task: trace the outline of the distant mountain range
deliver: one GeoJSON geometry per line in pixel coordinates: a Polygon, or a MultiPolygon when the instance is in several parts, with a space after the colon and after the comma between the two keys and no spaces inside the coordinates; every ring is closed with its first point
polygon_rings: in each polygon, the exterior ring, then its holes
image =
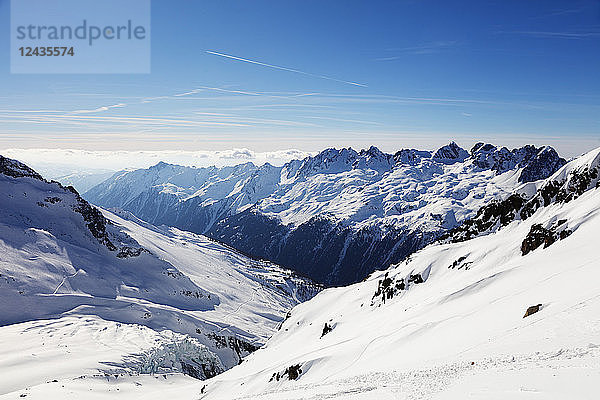
{"type": "Polygon", "coordinates": [[[312,157],[292,161],[280,167],[248,163],[230,167],[193,168],[161,163],[147,169],[120,172],[84,193],[86,199],[102,207],[124,209],[153,224],[162,224],[207,235],[255,257],[271,260],[328,285],[342,285],[359,281],[375,270],[384,268],[403,259],[476,214],[483,205],[508,197],[517,186],[549,177],[567,162],[550,147],[526,146],[511,150],[479,142],[468,152],[453,142],[433,152],[407,149],[389,155],[374,147],[356,152],[352,149],[327,149],[312,157]]]}

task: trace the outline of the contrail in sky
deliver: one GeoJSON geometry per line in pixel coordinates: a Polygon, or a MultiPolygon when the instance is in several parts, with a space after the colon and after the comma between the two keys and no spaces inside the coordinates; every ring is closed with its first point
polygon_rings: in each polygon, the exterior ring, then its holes
{"type": "Polygon", "coordinates": [[[367,85],[359,83],[348,81],[341,80],[322,75],[313,74],[295,69],[274,65],[251,60],[230,55],[225,54],[211,51],[206,51],[206,53],[245,62],[263,66],[304,75],[319,78],[337,82],[351,85],[363,87],[367,87],[367,85]]]}

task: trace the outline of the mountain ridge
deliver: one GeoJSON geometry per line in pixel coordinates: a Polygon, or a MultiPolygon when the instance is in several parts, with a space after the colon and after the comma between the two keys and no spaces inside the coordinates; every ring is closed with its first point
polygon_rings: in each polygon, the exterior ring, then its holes
{"type": "Polygon", "coordinates": [[[85,196],[92,202],[101,206],[123,208],[153,223],[170,225],[207,235],[257,257],[273,260],[328,285],[339,285],[358,281],[374,270],[398,261],[433,240],[442,233],[473,215],[482,204],[508,195],[516,185],[547,177],[566,162],[550,147],[526,146],[512,150],[478,142],[469,152],[453,142],[433,152],[409,149],[387,154],[374,147],[361,150],[328,148],[314,156],[289,162],[280,167],[265,165],[260,167],[247,163],[221,169],[178,167],[163,163],[148,169],[118,174],[87,192],[85,196]],[[171,174],[150,172],[169,170],[171,174]],[[309,248],[304,244],[312,241],[314,246],[309,248]]]}

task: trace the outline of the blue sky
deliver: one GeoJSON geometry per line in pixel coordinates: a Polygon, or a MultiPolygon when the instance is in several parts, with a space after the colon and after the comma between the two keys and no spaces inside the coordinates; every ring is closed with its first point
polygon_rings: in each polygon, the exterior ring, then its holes
{"type": "Polygon", "coordinates": [[[9,45],[9,0],[0,0],[0,16],[3,33],[0,37],[0,148],[71,148],[95,150],[221,150],[235,148],[269,151],[293,148],[309,151],[341,146],[366,147],[372,144],[390,152],[405,147],[434,148],[453,139],[466,147],[480,140],[511,146],[528,143],[553,145],[568,157],[600,145],[600,2],[595,0],[571,1],[275,1],[152,1],[152,61],[150,74],[128,75],[10,75],[9,45]],[[221,56],[215,52],[263,64],[221,56]]]}

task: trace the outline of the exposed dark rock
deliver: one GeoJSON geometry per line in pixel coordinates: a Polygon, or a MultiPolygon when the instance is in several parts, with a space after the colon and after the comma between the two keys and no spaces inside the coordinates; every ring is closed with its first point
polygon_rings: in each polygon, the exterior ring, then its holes
{"type": "Polygon", "coordinates": [[[529,157],[526,161],[526,165],[523,169],[519,177],[519,182],[531,182],[547,178],[564,165],[566,164],[566,160],[560,157],[554,149],[549,147],[546,147],[536,153],[533,157],[529,157]]]}
{"type": "Polygon", "coordinates": [[[544,228],[538,224],[533,224],[528,234],[522,243],[521,250],[523,255],[525,255],[543,245],[545,249],[556,241],[556,237],[555,233],[551,230],[544,228]]]}
{"type": "Polygon", "coordinates": [[[524,316],[522,317],[525,318],[533,314],[538,312],[541,309],[542,305],[543,304],[539,304],[532,306],[528,307],[524,316]]]}
{"type": "Polygon", "coordinates": [[[375,304],[377,299],[381,299],[381,303],[385,304],[386,300],[391,299],[400,292],[408,289],[411,284],[420,284],[425,282],[421,274],[412,274],[406,279],[398,277],[394,279],[388,277],[388,273],[385,273],[384,278],[378,281],[378,286],[372,298],[372,305],[375,304]]]}
{"type": "Polygon", "coordinates": [[[443,241],[448,240],[451,242],[461,242],[472,238],[497,228],[507,225],[514,220],[525,203],[525,199],[521,195],[513,194],[503,201],[493,201],[489,204],[479,209],[474,217],[465,221],[460,225],[441,235],[439,239],[443,241]]]}
{"type": "Polygon", "coordinates": [[[122,246],[116,256],[120,258],[124,258],[135,257],[139,256],[142,252],[147,252],[147,250],[143,248],[134,248],[127,246],[122,246]]]}
{"type": "MultiPolygon", "coordinates": [[[[243,357],[245,357],[251,353],[259,349],[260,347],[240,339],[234,336],[230,336],[218,335],[215,333],[211,332],[204,335],[206,336],[214,341],[216,348],[229,348],[233,350],[237,354],[238,358],[238,363],[242,362],[243,357]]],[[[202,333],[199,329],[197,333],[202,333]]]]}
{"type": "Polygon", "coordinates": [[[559,233],[559,239],[562,240],[566,238],[572,234],[572,231],[567,229],[563,230],[559,233]]]}
{"type": "MultiPolygon", "coordinates": [[[[467,259],[467,256],[462,256],[460,257],[452,263],[453,264],[447,267],[453,269],[454,269],[458,267],[463,261],[467,259]]],[[[460,267],[459,268],[460,270],[460,267]]]]}
{"type": "Polygon", "coordinates": [[[300,364],[296,364],[289,367],[288,367],[284,373],[284,375],[287,374],[289,379],[290,380],[294,380],[298,379],[298,378],[302,372],[301,367],[300,369],[300,364]]]}
{"type": "Polygon", "coordinates": [[[288,311],[286,314],[286,315],[279,325],[278,324],[277,330],[279,331],[283,325],[291,316],[291,311],[288,311]]]}
{"type": "Polygon", "coordinates": [[[321,338],[333,330],[333,327],[326,322],[324,325],[323,330],[321,336],[321,338]]]}
{"type": "Polygon", "coordinates": [[[107,221],[99,210],[92,206],[75,192],[77,204],[73,206],[73,210],[81,214],[88,228],[92,234],[99,242],[103,244],[111,251],[116,251],[117,247],[110,240],[106,231],[107,221]]]}
{"type": "Polygon", "coordinates": [[[49,197],[51,196],[44,198],[44,201],[53,204],[55,204],[62,201],[63,200],[59,197],[49,197]]]}
{"type": "Polygon", "coordinates": [[[288,380],[297,380],[302,373],[301,365],[300,364],[296,364],[288,367],[281,373],[279,372],[273,374],[270,380],[271,381],[275,380],[278,381],[286,376],[288,380]]]}
{"type": "Polygon", "coordinates": [[[44,180],[41,175],[26,165],[18,161],[14,160],[1,156],[0,157],[0,173],[15,178],[28,177],[40,180],[44,180]]]}
{"type": "Polygon", "coordinates": [[[554,226],[548,229],[539,224],[533,224],[530,229],[527,235],[523,241],[521,247],[522,254],[523,256],[535,250],[543,245],[543,248],[547,248],[558,240],[562,240],[571,235],[572,231],[565,228],[566,220],[561,220],[554,226]]]}

